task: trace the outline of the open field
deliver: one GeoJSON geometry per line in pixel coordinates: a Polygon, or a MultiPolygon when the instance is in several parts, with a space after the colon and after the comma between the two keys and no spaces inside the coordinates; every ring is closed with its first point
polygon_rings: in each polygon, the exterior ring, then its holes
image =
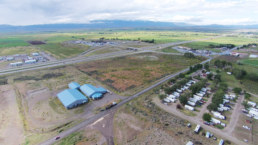
{"type": "Polygon", "coordinates": [[[240,61],[241,63],[254,66],[258,66],[258,59],[244,59],[240,61]]]}
{"type": "Polygon", "coordinates": [[[30,54],[34,52],[38,52],[39,50],[37,47],[33,46],[19,46],[15,47],[10,47],[7,49],[0,48],[0,52],[1,56],[5,56],[17,54],[30,54]]]}
{"type": "Polygon", "coordinates": [[[179,53],[179,52],[171,47],[169,47],[165,48],[157,51],[168,53],[179,53]]]}
{"type": "MultiPolygon", "coordinates": [[[[249,92],[256,94],[258,94],[258,90],[256,86],[258,86],[258,82],[246,79],[242,79],[241,81],[236,79],[233,75],[229,75],[225,72],[223,71],[219,74],[221,74],[221,80],[229,85],[229,86],[234,87],[239,87],[249,92]]],[[[247,64],[239,65],[235,63],[239,61],[245,60],[238,57],[226,56],[221,56],[212,61],[212,65],[216,59],[225,60],[232,63],[234,68],[242,69],[246,71],[248,72],[246,73],[251,73],[258,74],[258,68],[252,65],[247,64]]]]}
{"type": "MultiPolygon", "coordinates": [[[[38,45],[39,48],[50,53],[54,56],[61,58],[73,56],[87,50],[87,47],[77,46],[75,45],[71,46],[67,46],[62,43],[72,40],[98,40],[99,38],[103,38],[111,40],[127,40],[131,41],[136,40],[135,42],[142,41],[149,41],[153,39],[155,40],[155,43],[161,43],[176,42],[181,41],[198,39],[212,37],[219,34],[208,33],[196,32],[172,31],[136,31],[138,30],[130,31],[118,31],[120,30],[112,31],[105,30],[100,32],[98,31],[91,31],[72,33],[52,33],[30,34],[12,35],[4,36],[0,37],[0,52],[11,47],[17,47],[28,46],[32,45],[27,42],[32,40],[41,41],[47,44],[45,45],[38,45]]],[[[137,44],[138,45],[132,45],[128,47],[143,47],[137,44]]],[[[146,44],[150,45],[153,43],[146,44]]],[[[17,53],[16,51],[12,53],[17,53]]]]}
{"type": "Polygon", "coordinates": [[[154,81],[159,79],[167,75],[178,71],[191,65],[201,62],[205,58],[192,59],[186,58],[183,56],[172,55],[168,55],[153,53],[144,53],[140,54],[115,58],[86,63],[77,65],[77,68],[92,77],[102,82],[107,85],[111,88],[119,92],[127,91],[138,87],[144,85],[149,84],[154,81]]]}
{"type": "Polygon", "coordinates": [[[243,35],[235,35],[231,36],[228,36],[220,37],[208,40],[203,41],[195,42],[184,44],[182,46],[190,47],[191,48],[203,50],[203,49],[215,51],[213,52],[220,52],[220,50],[212,48],[209,48],[209,45],[229,44],[233,44],[237,46],[242,45],[248,44],[251,43],[258,43],[258,42],[257,38],[253,37],[246,37],[243,35]]]}
{"type": "Polygon", "coordinates": [[[89,49],[89,47],[85,45],[75,45],[64,43],[50,43],[46,44],[39,46],[42,50],[49,53],[53,55],[57,58],[63,58],[75,56],[89,49]]]}

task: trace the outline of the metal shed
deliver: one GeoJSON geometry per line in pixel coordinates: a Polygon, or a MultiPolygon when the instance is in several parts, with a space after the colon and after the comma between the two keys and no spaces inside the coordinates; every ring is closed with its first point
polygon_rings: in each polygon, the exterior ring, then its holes
{"type": "Polygon", "coordinates": [[[95,86],[88,84],[84,84],[84,85],[80,87],[80,90],[89,97],[93,99],[98,99],[102,97],[103,95],[103,94],[107,93],[107,90],[102,87],[100,87],[96,88],[95,86]]]}
{"type": "Polygon", "coordinates": [[[72,82],[68,84],[68,87],[71,89],[79,89],[80,88],[80,84],[76,82],[72,82]]]}
{"type": "Polygon", "coordinates": [[[88,100],[82,93],[79,92],[79,91],[75,89],[67,89],[57,94],[58,99],[59,99],[66,108],[69,109],[76,107],[79,105],[83,104],[89,101],[88,100]]]}

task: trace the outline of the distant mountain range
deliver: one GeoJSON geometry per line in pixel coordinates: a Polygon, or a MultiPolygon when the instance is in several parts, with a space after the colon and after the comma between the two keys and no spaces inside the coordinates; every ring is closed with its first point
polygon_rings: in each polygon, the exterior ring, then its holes
{"type": "Polygon", "coordinates": [[[205,31],[220,30],[241,29],[258,29],[258,25],[195,25],[184,23],[161,22],[149,21],[142,21],[138,20],[136,21],[114,20],[100,20],[96,21],[93,21],[89,23],[85,24],[75,24],[71,23],[65,24],[50,24],[34,25],[20,26],[4,25],[0,25],[0,33],[3,32],[37,32],[58,31],[62,31],[77,30],[98,29],[159,29],[186,30],[205,31]]]}

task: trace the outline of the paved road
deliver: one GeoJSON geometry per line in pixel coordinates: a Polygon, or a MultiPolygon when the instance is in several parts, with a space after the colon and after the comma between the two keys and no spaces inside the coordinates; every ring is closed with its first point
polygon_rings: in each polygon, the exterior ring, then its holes
{"type": "MultiPolygon", "coordinates": [[[[176,76],[189,70],[189,68],[182,70],[174,74],[168,76],[164,78],[160,81],[141,91],[132,96],[128,97],[119,103],[119,104],[107,111],[101,112],[77,125],[57,135],[58,137],[59,135],[62,139],[63,138],[74,132],[79,130],[92,123],[98,120],[103,117],[104,117],[110,113],[123,105],[128,102],[135,98],[136,98],[145,93],[167,81],[172,78],[176,76]]],[[[49,145],[54,143],[57,141],[53,138],[50,139],[41,143],[40,145],[49,145]]],[[[210,58],[206,60],[201,63],[203,64],[210,61],[213,58],[210,58]]]]}

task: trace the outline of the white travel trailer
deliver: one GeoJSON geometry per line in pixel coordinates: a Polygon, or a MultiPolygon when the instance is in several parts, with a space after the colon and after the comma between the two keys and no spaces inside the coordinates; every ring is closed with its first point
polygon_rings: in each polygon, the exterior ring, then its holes
{"type": "Polygon", "coordinates": [[[195,133],[199,133],[201,126],[198,124],[195,129],[194,131],[195,133]]]}
{"type": "Polygon", "coordinates": [[[165,97],[164,102],[168,103],[172,102],[166,98],[165,97]]]}
{"type": "Polygon", "coordinates": [[[253,110],[250,110],[249,112],[249,116],[250,115],[253,117],[258,117],[258,112],[253,110]]]}
{"type": "Polygon", "coordinates": [[[188,104],[194,107],[196,104],[196,103],[189,101],[187,101],[187,105],[188,104]]]}
{"type": "Polygon", "coordinates": [[[198,100],[194,98],[189,98],[189,101],[196,103],[197,103],[198,100]]]}
{"type": "Polygon", "coordinates": [[[213,118],[211,118],[211,122],[213,122],[215,124],[221,124],[221,121],[217,119],[213,118]]]}
{"type": "Polygon", "coordinates": [[[223,112],[225,110],[222,108],[217,108],[219,112],[223,112]]]}
{"type": "Polygon", "coordinates": [[[212,115],[213,114],[215,118],[217,118],[225,120],[225,116],[221,115],[221,113],[212,111],[212,115]]]}
{"type": "Polygon", "coordinates": [[[167,99],[173,103],[176,101],[176,100],[169,97],[165,98],[167,99]]]}
{"type": "Polygon", "coordinates": [[[194,111],[194,107],[187,105],[185,105],[185,109],[187,109],[191,111],[194,111]]]}
{"type": "Polygon", "coordinates": [[[256,103],[251,101],[248,101],[247,104],[253,107],[256,107],[256,103]]]}
{"type": "Polygon", "coordinates": [[[204,97],[204,94],[198,93],[195,95],[201,96],[199,97],[204,97]]]}
{"type": "Polygon", "coordinates": [[[193,98],[199,101],[202,100],[202,97],[195,95],[194,94],[193,98]]]}
{"type": "Polygon", "coordinates": [[[167,96],[173,99],[177,99],[179,97],[177,97],[173,95],[171,95],[167,96]]]}

